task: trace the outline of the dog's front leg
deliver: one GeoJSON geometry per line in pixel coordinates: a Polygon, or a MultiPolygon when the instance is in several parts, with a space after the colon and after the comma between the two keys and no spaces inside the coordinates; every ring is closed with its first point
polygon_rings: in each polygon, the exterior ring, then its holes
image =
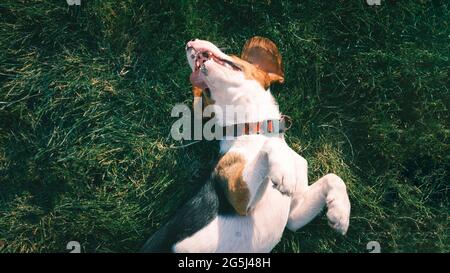
{"type": "Polygon", "coordinates": [[[297,193],[292,197],[291,209],[287,226],[290,230],[295,231],[308,223],[318,215],[326,203],[328,208],[327,215],[331,227],[342,234],[346,233],[349,225],[350,209],[350,204],[345,185],[341,178],[334,174],[327,174],[309,187],[305,191],[297,193]]]}
{"type": "Polygon", "coordinates": [[[292,156],[291,151],[287,145],[282,139],[278,138],[269,138],[265,143],[261,151],[267,155],[268,163],[268,177],[272,182],[275,187],[282,193],[291,196],[296,190],[297,179],[296,174],[296,169],[295,160],[292,156]]]}

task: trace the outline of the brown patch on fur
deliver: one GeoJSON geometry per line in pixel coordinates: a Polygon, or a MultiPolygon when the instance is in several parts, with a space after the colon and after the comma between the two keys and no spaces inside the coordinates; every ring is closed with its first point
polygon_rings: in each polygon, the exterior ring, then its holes
{"type": "Polygon", "coordinates": [[[201,88],[194,86],[192,88],[192,92],[195,98],[196,97],[201,97],[202,95],[203,90],[201,88]]]}
{"type": "Polygon", "coordinates": [[[229,152],[224,155],[219,161],[214,171],[213,176],[223,188],[225,191],[225,195],[230,203],[234,208],[238,214],[243,215],[243,216],[247,214],[247,207],[250,197],[250,193],[246,183],[243,179],[243,173],[246,161],[242,156],[237,153],[229,152]]]}

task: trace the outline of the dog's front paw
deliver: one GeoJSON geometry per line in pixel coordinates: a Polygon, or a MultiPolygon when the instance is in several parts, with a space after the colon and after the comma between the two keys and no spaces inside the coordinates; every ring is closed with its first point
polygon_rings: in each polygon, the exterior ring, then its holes
{"type": "Polygon", "coordinates": [[[288,164],[284,165],[276,163],[269,166],[269,177],[273,183],[274,187],[282,193],[291,196],[295,192],[296,182],[295,169],[288,164]]]}
{"type": "Polygon", "coordinates": [[[345,185],[342,181],[338,181],[328,194],[326,199],[328,208],[327,215],[328,220],[331,227],[344,236],[346,234],[349,226],[349,222],[351,206],[346,189],[345,185]]]}

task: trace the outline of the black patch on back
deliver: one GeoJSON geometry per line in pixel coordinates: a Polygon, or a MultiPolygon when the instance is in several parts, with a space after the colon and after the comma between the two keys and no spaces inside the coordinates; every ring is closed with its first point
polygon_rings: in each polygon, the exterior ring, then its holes
{"type": "Polygon", "coordinates": [[[237,215],[237,214],[234,208],[229,202],[225,195],[224,189],[220,186],[218,181],[214,179],[213,183],[217,197],[219,202],[218,213],[220,215],[237,215]]]}
{"type": "Polygon", "coordinates": [[[204,227],[219,215],[237,215],[233,208],[228,202],[223,191],[215,180],[209,179],[196,195],[192,198],[181,208],[177,212],[173,218],[153,234],[147,241],[139,252],[171,252],[173,245],[179,241],[192,235],[204,227]]]}

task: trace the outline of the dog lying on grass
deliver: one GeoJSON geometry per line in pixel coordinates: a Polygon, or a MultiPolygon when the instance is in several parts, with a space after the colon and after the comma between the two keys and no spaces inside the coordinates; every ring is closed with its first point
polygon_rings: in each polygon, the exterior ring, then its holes
{"type": "Polygon", "coordinates": [[[180,209],[172,219],[164,225],[147,241],[141,251],[146,252],[270,252],[280,240],[285,227],[295,231],[310,222],[326,205],[328,209],[327,214],[331,227],[342,234],[346,233],[349,225],[350,205],[345,184],[336,174],[327,174],[308,187],[307,162],[287,145],[284,139],[283,118],[275,101],[268,88],[274,82],[284,82],[284,76],[280,55],[276,46],[272,41],[258,36],[248,40],[240,57],[226,55],[211,42],[200,40],[193,40],[187,43],[186,52],[189,65],[193,71],[190,78],[194,86],[194,96],[207,96],[207,103],[217,108],[224,109],[228,106],[236,106],[244,112],[239,115],[215,115],[215,122],[218,127],[236,129],[240,127],[240,131],[233,130],[233,136],[220,141],[221,157],[211,177],[196,196],[180,209]]]}

